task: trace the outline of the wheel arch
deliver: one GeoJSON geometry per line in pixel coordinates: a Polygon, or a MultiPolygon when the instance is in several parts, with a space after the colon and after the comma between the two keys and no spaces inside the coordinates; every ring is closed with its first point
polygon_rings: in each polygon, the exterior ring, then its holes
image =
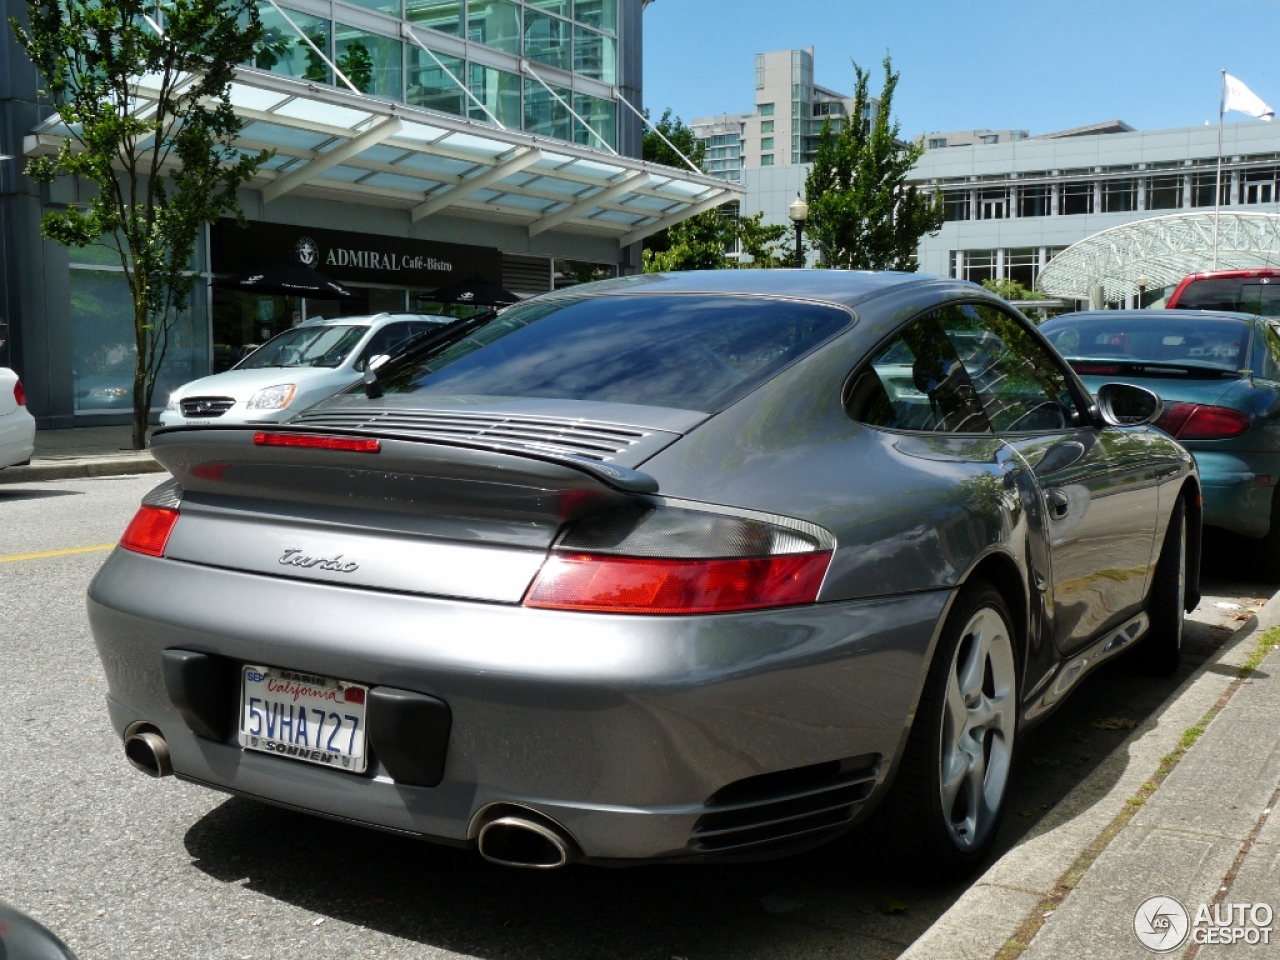
{"type": "Polygon", "coordinates": [[[1019,566],[1009,554],[996,550],[985,555],[970,569],[959,586],[963,588],[977,580],[982,580],[992,585],[1002,596],[1008,605],[1015,621],[1013,625],[1016,635],[1015,652],[1021,669],[1027,662],[1030,637],[1029,607],[1026,581],[1019,566]]]}

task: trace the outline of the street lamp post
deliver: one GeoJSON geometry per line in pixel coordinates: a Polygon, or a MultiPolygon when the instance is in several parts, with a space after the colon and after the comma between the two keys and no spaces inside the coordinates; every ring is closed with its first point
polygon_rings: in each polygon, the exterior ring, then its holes
{"type": "Polygon", "coordinates": [[[1142,309],[1142,302],[1146,289],[1149,284],[1149,279],[1145,274],[1141,274],[1136,280],[1138,288],[1138,292],[1137,309],[1142,309]]]}
{"type": "Polygon", "coordinates": [[[796,234],[796,265],[798,269],[804,267],[803,248],[802,244],[803,228],[809,212],[808,205],[797,192],[797,197],[790,205],[788,209],[789,216],[795,226],[796,234]]]}

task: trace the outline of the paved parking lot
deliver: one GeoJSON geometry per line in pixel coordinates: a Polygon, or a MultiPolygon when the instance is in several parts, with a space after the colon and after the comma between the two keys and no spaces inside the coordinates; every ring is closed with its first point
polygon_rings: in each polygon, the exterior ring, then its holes
{"type": "MultiPolygon", "coordinates": [[[[896,956],[962,893],[963,886],[925,888],[891,880],[854,840],[782,861],[739,866],[668,866],[618,870],[576,868],[545,874],[498,869],[471,854],[286,812],[179,783],[147,779],[129,768],[105,715],[103,676],[84,617],[84,592],[105,550],[5,560],[9,557],[113,543],[156,476],[0,486],[0,718],[0,898],[35,916],[67,940],[83,960],[127,958],[359,957],[618,958],[710,960],[756,958],[880,958],[896,956]]],[[[1207,565],[1206,598],[1189,629],[1181,675],[1156,681],[1113,664],[1088,680],[1064,708],[1026,740],[998,847],[1006,850],[1153,712],[1271,591],[1230,571],[1234,550],[1218,546],[1207,565]]]]}

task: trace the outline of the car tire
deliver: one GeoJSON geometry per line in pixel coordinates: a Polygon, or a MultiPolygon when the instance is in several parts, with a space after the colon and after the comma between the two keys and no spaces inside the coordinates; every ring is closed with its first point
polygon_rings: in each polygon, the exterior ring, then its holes
{"type": "Polygon", "coordinates": [[[1267,582],[1274,583],[1280,581],[1280,484],[1273,489],[1269,519],[1269,531],[1265,536],[1251,541],[1251,571],[1267,582]]]}
{"type": "Polygon", "coordinates": [[[947,619],[929,670],[906,746],[890,790],[867,824],[867,834],[886,864],[897,871],[931,880],[956,878],[972,871],[985,857],[994,841],[1004,810],[1013,757],[1018,719],[1018,672],[1012,616],[1001,593],[985,582],[973,582],[962,589],[947,619]]]}
{"type": "Polygon", "coordinates": [[[1177,669],[1184,630],[1187,558],[1186,503],[1180,496],[1172,512],[1158,561],[1148,601],[1148,614],[1150,621],[1148,632],[1135,649],[1136,662],[1145,672],[1158,675],[1170,675],[1177,669]]]}

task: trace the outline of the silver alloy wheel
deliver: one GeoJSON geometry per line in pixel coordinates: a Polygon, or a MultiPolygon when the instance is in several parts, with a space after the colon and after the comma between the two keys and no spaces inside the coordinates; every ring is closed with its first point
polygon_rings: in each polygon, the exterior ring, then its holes
{"type": "Polygon", "coordinates": [[[940,788],[943,813],[951,839],[961,851],[970,851],[981,845],[994,825],[1009,778],[1016,724],[1016,665],[1008,626],[999,611],[986,605],[975,612],[962,632],[948,676],[940,747],[940,788]]]}

